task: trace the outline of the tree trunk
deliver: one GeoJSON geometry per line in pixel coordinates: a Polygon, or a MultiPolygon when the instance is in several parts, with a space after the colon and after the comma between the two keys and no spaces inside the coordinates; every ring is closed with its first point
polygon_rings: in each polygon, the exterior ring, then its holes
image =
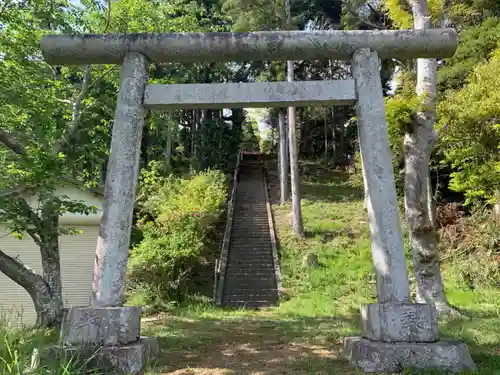
{"type": "MultiPolygon", "coordinates": [[[[414,116],[412,131],[406,133],[404,139],[405,167],[405,210],[409,233],[410,244],[416,279],[416,302],[436,304],[438,311],[450,311],[444,290],[440,269],[436,230],[433,215],[433,206],[429,166],[431,154],[435,146],[436,136],[433,126],[435,118],[436,84],[437,63],[435,59],[417,59],[417,95],[421,98],[424,110],[414,116]]],[[[415,29],[426,29],[432,27],[428,8],[426,0],[410,0],[413,12],[415,29]]]]}
{"type": "Polygon", "coordinates": [[[169,170],[171,166],[172,154],[172,130],[170,126],[168,126],[166,132],[167,130],[166,139],[165,159],[166,166],[169,170]]]}
{"type": "Polygon", "coordinates": [[[344,143],[345,141],[345,133],[344,135],[345,129],[344,124],[341,122],[334,122],[334,124],[337,129],[338,126],[339,139],[339,143],[337,151],[337,154],[340,155],[340,165],[342,169],[344,169],[346,165],[346,159],[344,143]]]}
{"type": "MultiPolygon", "coordinates": [[[[2,272],[13,281],[25,289],[32,299],[37,315],[37,326],[42,327],[57,327],[60,323],[62,315],[62,300],[61,295],[52,291],[49,285],[43,277],[16,259],[11,257],[0,250],[0,271],[2,272]]],[[[51,275],[47,275],[46,280],[54,279],[55,273],[51,275]]]]}
{"type": "MultiPolygon", "coordinates": [[[[335,119],[335,107],[331,107],[332,125],[332,156],[333,164],[334,168],[336,168],[338,159],[338,153],[336,131],[336,127],[337,127],[335,119]]],[[[334,79],[333,65],[333,61],[329,60],[328,63],[329,78],[332,80],[334,79]]]]}
{"type": "Polygon", "coordinates": [[[287,141],[285,114],[281,109],[279,112],[278,124],[279,130],[279,160],[280,182],[280,203],[285,204],[288,199],[289,192],[288,179],[288,164],[287,149],[286,145],[287,141]]]}
{"type": "Polygon", "coordinates": [[[495,203],[493,206],[492,211],[492,215],[495,220],[499,220],[500,218],[500,203],[495,203]]]}
{"type": "Polygon", "coordinates": [[[325,110],[324,115],[324,150],[325,148],[324,155],[324,163],[325,167],[328,167],[328,121],[328,117],[327,112],[328,110],[326,106],[324,109],[325,110]]]}
{"type": "Polygon", "coordinates": [[[300,189],[300,177],[297,154],[296,145],[295,122],[296,124],[296,112],[294,107],[289,107],[288,110],[289,134],[289,144],[291,179],[292,210],[292,227],[295,235],[303,237],[304,235],[304,231],[302,219],[300,189]]]}
{"type": "Polygon", "coordinates": [[[197,142],[199,125],[200,115],[200,110],[194,108],[193,113],[193,121],[191,125],[191,149],[190,151],[191,155],[190,155],[192,159],[196,159],[197,147],[197,142]]]}
{"type": "MultiPolygon", "coordinates": [[[[290,160],[291,182],[292,208],[292,228],[295,235],[303,237],[304,233],[301,208],[300,187],[300,176],[298,163],[297,150],[296,123],[296,107],[289,107],[288,112],[289,149],[290,160]]],[[[294,65],[293,61],[287,61],[287,81],[290,82],[294,81],[294,65]]],[[[291,29],[292,24],[291,19],[291,7],[290,0],[286,0],[285,9],[286,7],[288,25],[291,29]]]]}
{"type": "Polygon", "coordinates": [[[27,291],[32,298],[37,315],[37,325],[43,327],[54,327],[60,324],[63,310],[62,287],[59,247],[59,212],[60,204],[55,196],[49,195],[40,202],[41,208],[41,215],[39,216],[31,210],[27,202],[21,199],[20,204],[24,207],[26,218],[34,227],[25,229],[40,250],[42,270],[42,274],[37,273],[17,259],[6,254],[0,250],[0,271],[27,291]]]}
{"type": "Polygon", "coordinates": [[[59,213],[60,205],[55,196],[51,196],[42,204],[41,217],[43,224],[43,233],[40,233],[40,247],[43,275],[43,279],[49,288],[56,313],[60,314],[56,317],[59,321],[62,317],[63,302],[62,297],[62,282],[60,260],[59,237],[59,213]]]}
{"type": "Polygon", "coordinates": [[[335,169],[337,165],[338,155],[338,151],[337,144],[335,115],[335,111],[334,107],[331,108],[332,120],[332,155],[333,165],[334,169],[335,169]]]}

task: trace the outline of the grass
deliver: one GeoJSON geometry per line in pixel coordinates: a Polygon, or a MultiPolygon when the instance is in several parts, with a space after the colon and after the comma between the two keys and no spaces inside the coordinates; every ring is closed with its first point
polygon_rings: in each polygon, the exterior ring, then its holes
{"type": "MultiPolygon", "coordinates": [[[[208,297],[193,297],[183,305],[162,314],[144,319],[143,333],[159,337],[162,353],[156,365],[148,375],[227,374],[269,375],[280,374],[360,374],[343,360],[341,354],[343,337],[359,332],[359,306],[375,301],[375,285],[373,280],[368,226],[360,192],[349,187],[342,175],[309,164],[309,171],[302,184],[303,199],[302,203],[306,238],[297,240],[291,233],[290,205],[273,206],[277,233],[280,247],[283,281],[287,297],[278,307],[261,311],[225,310],[214,307],[208,297]],[[309,253],[317,254],[320,263],[318,268],[302,268],[302,257],[309,253]]],[[[458,282],[452,265],[444,264],[443,268],[448,297],[451,303],[466,311],[467,317],[440,322],[441,337],[461,340],[468,344],[478,368],[477,374],[500,374],[500,291],[483,289],[466,290],[458,282]]]]}
{"type": "MultiPolygon", "coordinates": [[[[368,226],[362,200],[362,193],[348,186],[343,176],[310,164],[302,183],[302,204],[306,239],[296,239],[291,232],[290,205],[273,205],[276,228],[280,247],[283,282],[288,297],[279,307],[258,312],[241,310],[231,311],[216,308],[208,299],[194,298],[184,306],[145,323],[145,330],[161,338],[163,353],[153,374],[326,374],[334,373],[359,374],[341,358],[342,338],[359,332],[359,307],[375,300],[375,286],[373,277],[368,226]],[[318,255],[320,265],[316,268],[302,268],[302,259],[308,252],[318,255]]],[[[455,338],[467,343],[478,366],[478,374],[500,374],[500,352],[497,348],[500,342],[500,290],[466,290],[455,280],[453,267],[443,264],[443,272],[447,282],[447,294],[451,303],[466,311],[467,316],[456,320],[440,322],[440,330],[442,338],[455,338]]]]}

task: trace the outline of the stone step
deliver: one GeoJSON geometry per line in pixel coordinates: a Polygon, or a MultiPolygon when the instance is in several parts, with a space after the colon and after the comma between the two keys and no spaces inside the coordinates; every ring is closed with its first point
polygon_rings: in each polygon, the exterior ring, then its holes
{"type": "Polygon", "coordinates": [[[235,268],[259,269],[264,267],[268,267],[274,269],[273,263],[269,261],[273,258],[254,258],[253,260],[247,259],[238,259],[237,257],[232,259],[230,263],[228,261],[227,269],[234,267],[235,268]]]}
{"type": "Polygon", "coordinates": [[[256,309],[263,308],[271,307],[277,304],[269,302],[266,301],[258,302],[251,301],[253,302],[239,301],[227,301],[229,302],[224,302],[224,306],[232,308],[248,308],[252,309],[252,308],[256,309]]]}
{"type": "Polygon", "coordinates": [[[230,289],[227,289],[226,292],[225,296],[229,297],[234,295],[235,296],[241,296],[245,295],[254,296],[260,296],[265,299],[271,297],[277,296],[279,294],[278,293],[277,289],[263,289],[257,290],[254,288],[234,288],[230,289]]]}
{"type": "Polygon", "coordinates": [[[264,229],[248,230],[243,226],[238,227],[240,228],[233,228],[232,232],[231,233],[233,237],[239,235],[243,236],[243,235],[249,238],[263,239],[264,240],[270,241],[270,234],[269,227],[268,227],[264,229]]]}
{"type": "Polygon", "coordinates": [[[239,249],[250,252],[254,249],[264,251],[271,251],[271,243],[263,240],[257,239],[253,239],[253,242],[251,237],[247,239],[241,236],[230,241],[230,245],[236,249],[239,249]]]}
{"type": "Polygon", "coordinates": [[[232,223],[233,227],[238,226],[247,226],[252,225],[258,227],[266,227],[266,223],[268,226],[267,213],[268,212],[264,212],[260,213],[252,213],[254,214],[247,216],[249,217],[239,216],[235,216],[232,223]],[[262,216],[266,216],[263,219],[262,216]]]}
{"type": "Polygon", "coordinates": [[[270,296],[248,295],[227,295],[223,298],[225,302],[257,302],[264,303],[275,304],[278,302],[278,298],[276,294],[276,296],[270,296]]]}
{"type": "Polygon", "coordinates": [[[235,229],[244,228],[242,229],[250,228],[254,228],[263,230],[267,230],[269,233],[269,223],[267,220],[259,222],[253,221],[255,220],[244,219],[240,219],[234,220],[233,218],[232,228],[237,228],[235,229]]]}
{"type": "Polygon", "coordinates": [[[247,289],[248,288],[254,288],[255,290],[264,289],[268,289],[277,288],[275,279],[271,277],[259,279],[241,278],[234,276],[230,277],[226,277],[225,282],[225,289],[227,291],[239,288],[247,289]]]}
{"type": "MultiPolygon", "coordinates": [[[[253,220],[247,219],[233,219],[232,227],[232,231],[235,231],[237,229],[242,229],[246,230],[247,233],[252,233],[245,228],[253,227],[253,228],[265,231],[269,233],[269,223],[267,219],[267,217],[265,221],[257,222],[253,220]]],[[[263,214],[258,214],[261,215],[265,215],[263,214]]]]}
{"type": "Polygon", "coordinates": [[[222,300],[223,305],[230,307],[249,308],[256,308],[276,305],[278,301],[278,294],[273,260],[266,201],[264,186],[263,164],[259,161],[249,162],[243,159],[240,164],[239,183],[236,192],[234,211],[227,267],[225,271],[225,279],[224,292],[222,300]]]}
{"type": "Polygon", "coordinates": [[[232,247],[236,253],[259,253],[264,254],[268,253],[271,254],[271,244],[264,242],[257,242],[253,244],[248,243],[242,238],[240,238],[230,242],[230,247],[232,247]]]}
{"type": "Polygon", "coordinates": [[[227,270],[226,273],[226,278],[229,279],[231,278],[234,279],[238,278],[248,280],[259,280],[264,279],[268,280],[270,279],[272,280],[275,276],[275,275],[274,271],[258,271],[246,272],[242,270],[227,270]]]}
{"type": "Polygon", "coordinates": [[[252,272],[260,273],[269,272],[274,273],[275,271],[273,265],[268,262],[263,263],[259,264],[249,264],[248,262],[236,264],[233,261],[230,266],[226,268],[226,272],[230,273],[239,272],[248,272],[248,270],[252,270],[252,272]]]}
{"type": "Polygon", "coordinates": [[[264,228],[260,228],[248,229],[243,226],[239,227],[241,228],[234,229],[234,227],[231,233],[232,238],[233,237],[238,236],[245,236],[249,238],[261,239],[265,240],[270,241],[270,232],[269,227],[264,228]]]}
{"type": "Polygon", "coordinates": [[[265,298],[257,296],[236,296],[230,295],[232,296],[227,296],[224,298],[224,302],[227,303],[237,302],[244,303],[250,303],[254,302],[259,303],[265,303],[271,305],[276,305],[278,301],[278,297],[265,298]]]}
{"type": "Polygon", "coordinates": [[[245,243],[251,246],[254,242],[262,244],[263,243],[270,245],[270,235],[269,230],[256,232],[254,231],[250,232],[242,229],[232,232],[232,238],[233,242],[236,240],[244,240],[249,239],[245,243]]]}
{"type": "Polygon", "coordinates": [[[233,243],[233,249],[230,250],[231,254],[228,256],[234,255],[238,257],[245,257],[258,258],[262,259],[263,258],[272,259],[271,246],[251,247],[240,246],[236,246],[235,247],[233,243]]]}
{"type": "Polygon", "coordinates": [[[252,279],[233,277],[227,277],[225,283],[225,291],[229,291],[238,288],[255,288],[255,290],[273,288],[277,288],[276,281],[271,278],[259,279],[252,279]]]}
{"type": "Polygon", "coordinates": [[[230,246],[234,249],[235,252],[242,253],[260,253],[264,254],[267,253],[271,254],[271,244],[263,242],[252,244],[245,243],[243,238],[230,242],[230,246]]]}
{"type": "Polygon", "coordinates": [[[271,265],[273,260],[271,254],[247,254],[245,253],[237,254],[233,252],[229,257],[228,259],[229,259],[228,265],[229,265],[233,262],[237,261],[240,264],[251,264],[261,262],[267,262],[271,265]]]}
{"type": "Polygon", "coordinates": [[[271,269],[273,262],[272,258],[267,259],[257,258],[248,258],[244,259],[240,258],[232,258],[228,264],[228,268],[226,269],[231,269],[231,267],[236,267],[236,269],[243,268],[243,267],[247,269],[252,271],[262,269],[261,268],[265,261],[266,266],[271,269]],[[255,266],[250,266],[252,264],[255,266]]]}
{"type": "Polygon", "coordinates": [[[270,240],[270,232],[269,227],[267,224],[266,226],[262,225],[261,227],[256,226],[252,229],[248,228],[245,224],[240,224],[232,227],[231,235],[244,234],[249,237],[255,237],[259,238],[259,236],[263,235],[267,236],[263,238],[270,240]]]}

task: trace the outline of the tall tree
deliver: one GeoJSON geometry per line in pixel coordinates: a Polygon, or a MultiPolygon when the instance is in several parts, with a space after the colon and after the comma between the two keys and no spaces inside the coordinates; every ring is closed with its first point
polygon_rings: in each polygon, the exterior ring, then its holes
{"type": "MultiPolygon", "coordinates": [[[[296,107],[288,107],[288,120],[289,154],[291,178],[292,211],[292,228],[295,235],[303,237],[304,235],[304,231],[301,206],[300,183],[300,177],[298,161],[297,148],[296,125],[296,107]]],[[[287,82],[294,82],[294,61],[287,61],[287,82]]],[[[292,25],[291,8],[291,4],[290,0],[286,0],[286,9],[288,26],[291,30],[292,25]]]]}
{"type": "Polygon", "coordinates": [[[288,175],[289,165],[287,151],[288,151],[287,142],[286,122],[285,115],[284,111],[280,109],[278,116],[278,121],[279,137],[279,163],[280,195],[280,200],[281,204],[285,204],[288,199],[289,190],[288,181],[288,175]]]}
{"type": "Polygon", "coordinates": [[[102,78],[111,70],[104,68],[93,77],[89,66],[83,69],[51,68],[44,62],[39,49],[39,39],[44,32],[85,30],[86,26],[81,10],[64,1],[47,1],[32,2],[8,2],[0,9],[0,53],[2,57],[0,64],[0,154],[4,162],[0,166],[0,220],[14,235],[20,237],[28,234],[40,249],[41,273],[37,272],[17,258],[9,255],[11,249],[0,249],[0,271],[27,291],[32,298],[37,314],[37,324],[43,326],[53,326],[59,323],[63,309],[61,274],[59,254],[59,234],[77,234],[73,229],[59,227],[59,216],[66,212],[86,214],[95,211],[93,207],[56,194],[56,187],[67,179],[90,183],[95,171],[82,168],[78,170],[75,166],[92,165],[93,158],[88,155],[102,155],[104,133],[96,129],[98,125],[106,124],[106,117],[100,117],[96,122],[94,116],[96,108],[88,96],[94,96],[96,87],[102,84],[102,78]],[[30,205],[27,195],[37,196],[37,204],[30,205]],[[81,119],[83,111],[87,116],[86,120],[81,119]]]}
{"type": "MultiPolygon", "coordinates": [[[[417,62],[417,78],[416,91],[421,103],[420,109],[415,115],[410,128],[405,134],[404,139],[405,177],[405,211],[408,224],[409,237],[416,279],[416,302],[434,303],[440,312],[451,312],[445,293],[440,268],[435,218],[433,193],[431,188],[429,167],[431,154],[437,141],[437,137],[434,127],[436,108],[436,94],[437,68],[436,59],[425,59],[419,58],[417,62]]],[[[427,0],[409,0],[412,8],[415,29],[427,29],[432,27],[432,21],[427,0]]]]}

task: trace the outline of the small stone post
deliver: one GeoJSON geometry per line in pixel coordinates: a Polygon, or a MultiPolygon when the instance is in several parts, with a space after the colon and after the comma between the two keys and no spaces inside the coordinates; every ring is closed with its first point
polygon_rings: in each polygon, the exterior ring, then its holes
{"type": "Polygon", "coordinates": [[[148,62],[146,57],[139,53],[129,53],[125,55],[120,76],[120,85],[112,134],[111,149],[106,180],[102,219],[97,243],[91,307],[71,308],[63,319],[60,342],[66,351],[73,351],[93,359],[94,366],[110,369],[114,373],[137,374],[142,371],[147,360],[155,357],[158,352],[158,342],[153,338],[140,337],[140,321],[141,309],[137,307],[123,307],[125,275],[127,265],[135,197],[139,167],[140,147],[145,114],[143,103],[148,74],[148,62]]]}
{"type": "Polygon", "coordinates": [[[369,49],[359,49],[352,58],[352,69],[356,88],[358,129],[365,187],[367,197],[366,202],[371,233],[372,253],[377,287],[378,303],[369,305],[361,310],[362,326],[362,337],[346,337],[344,343],[344,354],[353,365],[367,372],[398,372],[405,368],[435,368],[454,371],[469,370],[475,367],[466,345],[458,342],[448,341],[439,341],[436,308],[431,304],[411,304],[409,283],[407,273],[403,236],[400,222],[392,163],[392,155],[390,150],[378,55],[369,49]]]}

